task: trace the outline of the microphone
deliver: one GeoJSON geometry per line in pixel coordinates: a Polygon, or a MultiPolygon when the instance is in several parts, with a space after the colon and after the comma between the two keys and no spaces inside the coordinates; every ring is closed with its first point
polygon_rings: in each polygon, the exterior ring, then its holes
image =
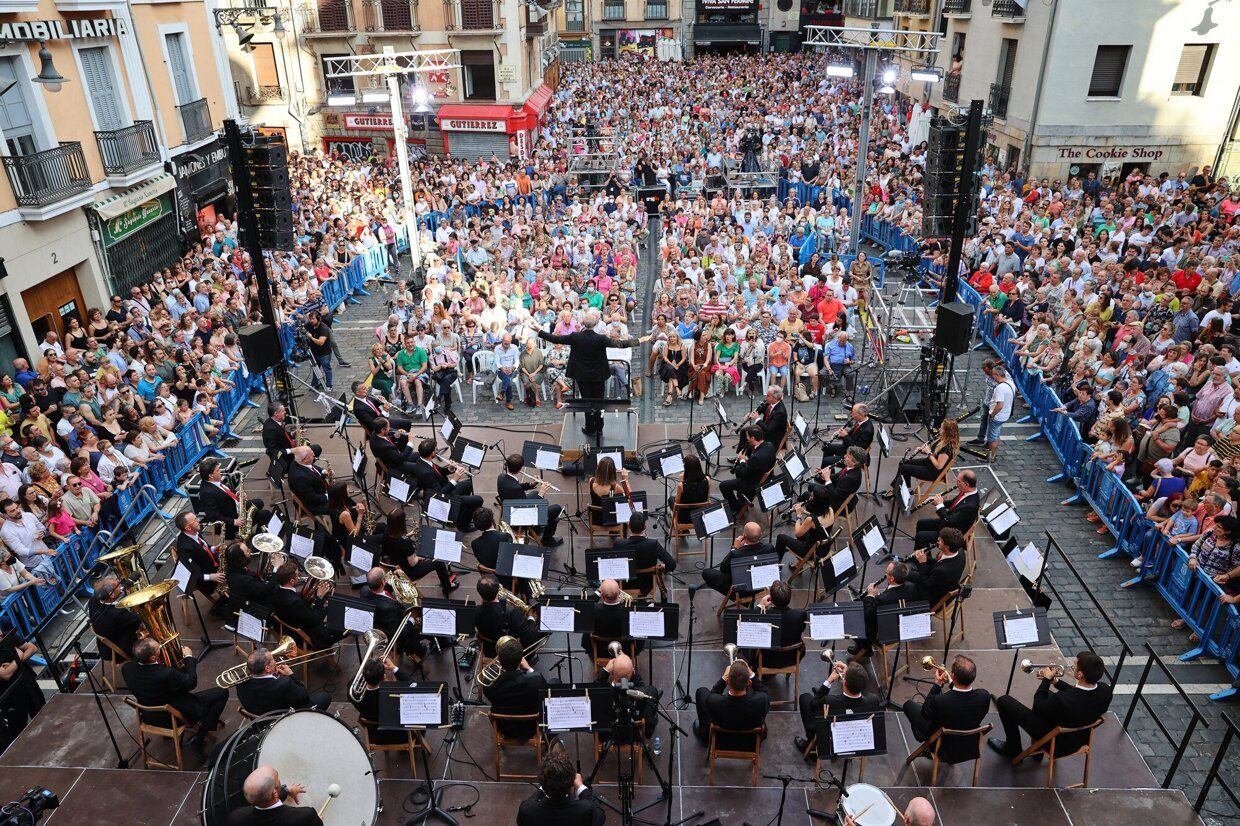
{"type": "Polygon", "coordinates": [[[643,700],[653,700],[654,697],[636,689],[630,689],[625,689],[624,692],[629,698],[643,700]]]}

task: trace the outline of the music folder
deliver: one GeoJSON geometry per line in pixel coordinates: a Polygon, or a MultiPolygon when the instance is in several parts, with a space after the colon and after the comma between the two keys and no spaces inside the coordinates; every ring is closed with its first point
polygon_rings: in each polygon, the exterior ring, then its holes
{"type": "Polygon", "coordinates": [[[459,434],[462,428],[461,422],[453,412],[449,410],[446,414],[440,428],[439,434],[447,445],[452,445],[459,434]]]}
{"type": "Polygon", "coordinates": [[[644,491],[633,491],[632,496],[632,504],[627,496],[623,495],[602,497],[601,524],[605,526],[627,525],[633,512],[649,512],[648,494],[644,491]]]}
{"type": "Polygon", "coordinates": [[[816,603],[808,606],[809,620],[808,631],[811,639],[818,642],[833,641],[846,638],[863,638],[865,633],[864,604],[860,601],[846,602],[816,603]]]}
{"type": "Polygon", "coordinates": [[[562,450],[559,445],[526,440],[523,444],[522,455],[527,470],[550,471],[560,472],[562,465],[562,450]]]}
{"type": "Polygon", "coordinates": [[[460,600],[424,597],[422,603],[422,627],[420,632],[422,636],[454,639],[461,634],[472,635],[474,631],[478,605],[460,600]]]}
{"type": "Polygon", "coordinates": [[[462,535],[454,530],[427,526],[423,528],[419,534],[418,555],[449,563],[460,563],[463,543],[462,535]]]}
{"type": "Polygon", "coordinates": [[[735,518],[730,508],[726,502],[720,502],[692,511],[690,517],[694,527],[696,537],[700,540],[704,540],[709,537],[731,529],[735,518]]]}
{"type": "Polygon", "coordinates": [[[733,643],[742,649],[768,649],[780,647],[782,633],[779,615],[762,611],[758,609],[726,609],[722,618],[722,626],[725,643],[733,643]]]}
{"type": "Polygon", "coordinates": [[[792,482],[786,475],[781,474],[767,479],[760,487],[758,493],[758,499],[761,512],[766,513],[773,510],[788,501],[792,495],[792,482]]]}
{"type": "Polygon", "coordinates": [[[455,462],[476,471],[480,469],[485,459],[487,451],[487,446],[480,442],[463,437],[458,437],[452,442],[451,459],[455,462]]]}
{"type": "Polygon", "coordinates": [[[885,713],[880,710],[850,712],[819,718],[817,722],[817,742],[820,755],[831,759],[860,757],[887,754],[885,713]]]}
{"type": "Polygon", "coordinates": [[[781,461],[783,472],[781,475],[785,476],[794,484],[800,482],[808,470],[808,465],[803,455],[798,450],[792,449],[788,449],[781,461]]]}
{"type": "Polygon", "coordinates": [[[624,450],[623,446],[610,445],[612,446],[602,446],[595,450],[589,450],[582,455],[583,467],[584,471],[589,474],[594,474],[597,468],[597,464],[600,459],[607,457],[612,459],[618,472],[623,466],[623,458],[624,450]]]}
{"type": "Polygon", "coordinates": [[[446,525],[455,525],[460,516],[460,497],[437,493],[428,498],[424,512],[427,518],[446,525]]]}
{"type": "Polygon", "coordinates": [[[899,642],[909,642],[928,638],[932,636],[931,607],[927,601],[916,600],[902,604],[882,605],[877,606],[877,639],[883,645],[899,642]]]}
{"type": "Polygon", "coordinates": [[[853,546],[860,550],[865,560],[869,560],[888,546],[876,516],[871,516],[852,533],[853,546]]]}
{"type": "Polygon", "coordinates": [[[536,605],[538,629],[544,633],[557,633],[586,634],[592,632],[595,626],[595,610],[598,603],[592,599],[583,599],[579,596],[565,595],[546,595],[536,605]]]}
{"type": "Polygon", "coordinates": [[[635,577],[636,567],[632,552],[624,549],[604,548],[592,549],[586,549],[586,558],[587,578],[592,582],[601,582],[607,579],[612,579],[621,582],[635,577]]]}
{"type": "Polygon", "coordinates": [[[637,640],[653,640],[674,641],[678,639],[679,619],[679,605],[673,602],[655,603],[635,603],[630,608],[626,617],[625,638],[637,640]]]}
{"type": "Polygon", "coordinates": [[[412,482],[404,475],[389,472],[386,486],[384,491],[387,496],[406,505],[417,488],[416,482],[412,482]]]}
{"type": "Polygon", "coordinates": [[[449,724],[449,707],[448,696],[444,682],[403,684],[386,681],[380,685],[378,729],[383,730],[397,730],[442,728],[449,724]]]}
{"type": "Polygon", "coordinates": [[[707,427],[698,435],[692,438],[692,444],[702,460],[709,462],[713,456],[719,453],[722,448],[722,441],[716,427],[707,427]]]}
{"type": "Polygon", "coordinates": [[[327,600],[327,610],[324,622],[331,629],[353,633],[364,633],[374,628],[374,606],[369,602],[350,595],[340,594],[331,594],[327,600]]]}
{"type": "Polygon", "coordinates": [[[514,529],[527,528],[538,528],[545,527],[549,518],[549,502],[545,499],[533,497],[528,498],[503,500],[501,504],[502,521],[514,529]]]}
{"type": "Polygon", "coordinates": [[[678,444],[661,450],[651,452],[646,456],[649,473],[652,479],[664,478],[684,472],[684,458],[682,449],[678,444]]]}
{"type": "Polygon", "coordinates": [[[1020,517],[1012,506],[1007,502],[1002,500],[981,512],[981,517],[992,534],[997,539],[1001,539],[1008,535],[1016,524],[1020,521],[1020,517]]]}
{"type": "Polygon", "coordinates": [[[1051,645],[1051,636],[1045,608],[1002,610],[992,613],[998,647],[1002,649],[1028,648],[1051,645]]]}
{"type": "Polygon", "coordinates": [[[731,561],[732,583],[735,590],[741,592],[760,591],[766,589],[774,581],[780,578],[782,567],[779,555],[775,553],[764,553],[735,557],[731,561]]]}
{"type": "Polygon", "coordinates": [[[546,574],[550,549],[535,544],[525,543],[501,542],[499,546],[496,572],[497,576],[534,580],[541,580],[546,574]]]}

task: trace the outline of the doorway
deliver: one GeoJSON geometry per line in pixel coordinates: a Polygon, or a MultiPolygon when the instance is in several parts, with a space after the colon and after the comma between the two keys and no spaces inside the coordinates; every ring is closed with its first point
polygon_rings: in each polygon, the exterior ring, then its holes
{"type": "Polygon", "coordinates": [[[54,331],[63,339],[69,317],[77,318],[80,323],[85,324],[85,303],[74,271],[70,268],[22,292],[22,299],[31,323],[35,341],[42,341],[48,331],[54,331]]]}

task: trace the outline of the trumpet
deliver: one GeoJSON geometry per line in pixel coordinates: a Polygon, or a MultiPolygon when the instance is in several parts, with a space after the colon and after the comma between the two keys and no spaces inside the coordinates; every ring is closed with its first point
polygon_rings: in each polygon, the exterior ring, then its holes
{"type": "Polygon", "coordinates": [[[820,651],[820,657],[823,662],[828,664],[829,668],[833,669],[835,665],[834,654],[833,649],[829,648],[825,648],[820,651]]]}
{"type": "Polygon", "coordinates": [[[517,471],[524,477],[537,484],[540,495],[545,495],[545,490],[549,489],[558,493],[561,489],[542,479],[522,469],[517,471]]]}
{"type": "Polygon", "coordinates": [[[924,671],[928,671],[941,672],[950,675],[949,669],[942,665],[937,664],[933,656],[927,655],[922,657],[921,662],[921,666],[924,671]]]}
{"type": "MultiPolygon", "coordinates": [[[[382,648],[386,649],[389,643],[387,635],[381,630],[373,628],[364,634],[366,645],[359,662],[358,668],[349,686],[348,692],[350,699],[356,702],[360,701],[365,693],[366,685],[363,675],[364,668],[371,659],[376,649],[382,648]]],[[[401,629],[406,621],[402,619],[401,629]]],[[[395,638],[398,634],[393,637],[393,645],[395,638]]]]}
{"type": "MultiPolygon", "coordinates": [[[[476,678],[476,684],[484,688],[491,686],[503,673],[498,657],[499,648],[511,640],[517,639],[510,635],[505,635],[495,642],[497,657],[485,666],[478,674],[476,678]]],[[[523,653],[523,658],[532,654],[544,645],[549,637],[544,637],[524,648],[523,653]]]]}
{"type": "Polygon", "coordinates": [[[1062,664],[1054,663],[1033,663],[1029,658],[1021,660],[1020,667],[1024,673],[1029,673],[1046,669],[1053,669],[1058,677],[1062,677],[1066,670],[1062,664]]]}
{"type": "Polygon", "coordinates": [[[738,645],[731,643],[729,643],[724,645],[724,651],[728,658],[729,665],[737,659],[738,649],[738,645]]]}
{"type": "MultiPolygon", "coordinates": [[[[299,666],[335,655],[339,649],[339,643],[329,648],[308,652],[295,656],[284,656],[291,651],[296,650],[296,641],[290,636],[283,636],[276,647],[270,652],[276,660],[278,665],[285,665],[291,668],[299,666]]],[[[253,677],[248,672],[248,663],[241,663],[222,672],[216,679],[217,687],[226,689],[244,683],[253,677]]]]}
{"type": "Polygon", "coordinates": [[[608,651],[612,659],[617,657],[623,652],[623,646],[619,641],[614,640],[608,644],[608,651]]]}

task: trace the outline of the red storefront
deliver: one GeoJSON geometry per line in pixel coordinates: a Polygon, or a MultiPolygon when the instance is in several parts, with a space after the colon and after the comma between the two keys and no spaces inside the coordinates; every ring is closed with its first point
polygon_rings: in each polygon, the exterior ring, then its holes
{"type": "Polygon", "coordinates": [[[437,120],[444,137],[444,151],[453,157],[486,158],[495,155],[502,159],[525,157],[537,138],[539,127],[552,95],[552,88],[543,83],[521,107],[493,104],[447,104],[438,109],[437,120]]]}

